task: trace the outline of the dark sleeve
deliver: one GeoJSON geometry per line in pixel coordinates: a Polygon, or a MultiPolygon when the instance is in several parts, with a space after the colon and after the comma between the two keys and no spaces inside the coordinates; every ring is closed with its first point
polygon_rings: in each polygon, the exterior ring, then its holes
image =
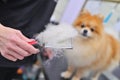
{"type": "Polygon", "coordinates": [[[0,0],[0,23],[1,23],[6,26],[8,26],[12,28],[18,29],[22,31],[24,35],[28,36],[26,37],[31,37],[35,34],[42,31],[44,29],[44,25],[46,25],[48,23],[53,12],[56,4],[55,0],[8,0],[6,1],[0,0]]]}

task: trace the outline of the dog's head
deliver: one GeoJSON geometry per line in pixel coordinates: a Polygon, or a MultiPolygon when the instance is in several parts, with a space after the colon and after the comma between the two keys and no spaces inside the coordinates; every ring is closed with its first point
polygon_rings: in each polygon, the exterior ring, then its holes
{"type": "Polygon", "coordinates": [[[82,37],[84,39],[95,38],[102,35],[103,31],[103,16],[99,14],[97,15],[91,15],[87,10],[83,10],[80,14],[79,16],[78,14],[78,16],[73,25],[74,25],[74,26],[77,30],[81,38],[82,37]]]}

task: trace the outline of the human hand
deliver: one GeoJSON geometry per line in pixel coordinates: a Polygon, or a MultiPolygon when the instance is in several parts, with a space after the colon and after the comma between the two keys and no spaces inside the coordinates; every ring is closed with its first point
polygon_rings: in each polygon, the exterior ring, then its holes
{"type": "Polygon", "coordinates": [[[39,52],[40,51],[32,46],[33,45],[28,44],[28,42],[30,42],[34,39],[29,39],[26,37],[18,30],[7,27],[4,27],[4,26],[0,24],[0,49],[1,55],[7,59],[11,60],[12,61],[16,61],[17,59],[21,60],[25,58],[23,57],[29,56],[33,54],[35,54],[39,52]]]}

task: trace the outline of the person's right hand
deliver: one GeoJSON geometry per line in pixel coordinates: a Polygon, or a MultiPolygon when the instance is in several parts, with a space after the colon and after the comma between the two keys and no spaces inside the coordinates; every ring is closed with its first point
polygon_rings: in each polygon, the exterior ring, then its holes
{"type": "Polygon", "coordinates": [[[16,61],[17,59],[21,60],[25,58],[23,57],[29,56],[33,54],[35,54],[39,52],[39,50],[33,47],[33,46],[27,43],[31,41],[34,39],[29,39],[26,37],[18,30],[6,27],[0,24],[0,52],[2,56],[12,61],[16,61]]]}

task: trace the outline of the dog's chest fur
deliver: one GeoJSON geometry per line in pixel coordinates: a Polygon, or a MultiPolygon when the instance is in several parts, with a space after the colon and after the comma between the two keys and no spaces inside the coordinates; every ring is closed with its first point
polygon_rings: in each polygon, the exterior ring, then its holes
{"type": "Polygon", "coordinates": [[[69,49],[65,50],[64,56],[65,54],[66,58],[67,56],[68,64],[76,67],[83,67],[91,64],[97,57],[97,52],[95,51],[93,45],[92,47],[92,43],[91,45],[86,43],[84,43],[80,40],[78,39],[80,38],[75,38],[74,37],[73,42],[72,46],[73,44],[73,49],[69,49]]]}

